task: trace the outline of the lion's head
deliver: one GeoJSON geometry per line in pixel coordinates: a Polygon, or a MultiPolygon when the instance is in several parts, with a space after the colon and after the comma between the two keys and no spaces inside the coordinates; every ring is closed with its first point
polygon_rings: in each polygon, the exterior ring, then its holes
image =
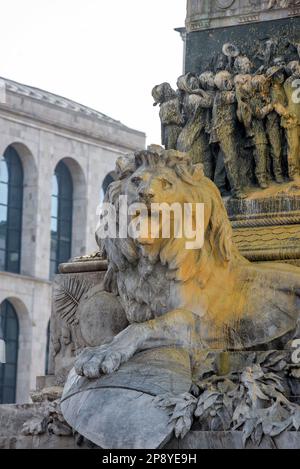
{"type": "MultiPolygon", "coordinates": [[[[204,175],[202,165],[193,165],[188,154],[183,153],[173,150],[164,150],[160,147],[154,146],[148,150],[137,152],[131,156],[119,159],[117,165],[118,180],[110,185],[106,198],[111,203],[119,210],[119,195],[126,195],[128,205],[142,203],[149,207],[154,203],[158,204],[165,203],[169,204],[178,203],[182,206],[186,203],[204,203],[204,223],[205,241],[202,249],[188,252],[185,248],[185,239],[163,239],[159,237],[151,241],[143,239],[121,238],[104,240],[104,245],[110,264],[114,271],[125,271],[127,263],[134,264],[142,257],[147,257],[153,264],[158,261],[174,270],[179,270],[184,259],[191,259],[200,277],[203,264],[207,273],[207,264],[227,265],[239,255],[232,241],[232,230],[227,214],[217,187],[204,175]]],[[[186,274],[180,277],[186,281],[186,274]]]]}

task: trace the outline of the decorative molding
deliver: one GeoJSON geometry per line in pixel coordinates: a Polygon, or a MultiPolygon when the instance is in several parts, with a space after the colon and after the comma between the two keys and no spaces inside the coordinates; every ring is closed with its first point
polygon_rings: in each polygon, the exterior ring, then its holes
{"type": "Polygon", "coordinates": [[[252,15],[244,15],[239,17],[239,23],[249,23],[256,22],[260,21],[260,15],[258,14],[254,14],[256,15],[250,14],[252,15]]]}
{"type": "Polygon", "coordinates": [[[74,112],[82,114],[86,116],[90,117],[112,124],[117,125],[125,129],[127,128],[121,122],[111,118],[100,112],[86,106],[80,104],[69,99],[54,94],[50,92],[46,91],[16,82],[5,78],[0,78],[0,83],[2,88],[5,87],[6,91],[31,98],[61,108],[74,112]]]}
{"type": "Polygon", "coordinates": [[[99,260],[96,258],[94,259],[78,260],[66,263],[59,264],[59,273],[63,274],[72,273],[93,272],[106,271],[108,264],[107,260],[99,260]]]}
{"type": "Polygon", "coordinates": [[[293,249],[284,248],[276,250],[272,249],[250,250],[245,250],[240,249],[241,254],[245,257],[252,262],[263,262],[280,261],[280,262],[292,260],[294,261],[293,264],[298,264],[300,257],[300,249],[293,249]]]}
{"type": "Polygon", "coordinates": [[[224,28],[236,25],[262,21],[272,21],[300,15],[300,2],[297,0],[247,0],[241,0],[237,1],[227,0],[216,0],[208,2],[193,0],[188,0],[186,24],[187,32],[193,32],[198,30],[224,28]]]}
{"type": "Polygon", "coordinates": [[[292,224],[288,218],[284,224],[283,219],[279,217],[273,220],[276,225],[269,224],[266,218],[266,224],[260,224],[252,227],[250,223],[243,226],[235,226],[233,230],[233,239],[242,255],[251,261],[266,261],[279,260],[300,259],[300,224],[292,224]]]}
{"type": "Polygon", "coordinates": [[[231,223],[233,228],[261,227],[266,226],[292,225],[296,224],[300,224],[300,211],[298,211],[287,213],[289,212],[278,213],[274,215],[273,213],[263,213],[259,215],[247,216],[241,216],[231,219],[231,223]]]}
{"type": "Polygon", "coordinates": [[[35,117],[19,111],[14,111],[10,108],[0,108],[0,117],[10,122],[21,125],[24,125],[33,129],[50,133],[63,138],[71,139],[78,142],[94,146],[115,154],[124,155],[128,150],[132,152],[133,148],[125,145],[125,144],[117,146],[119,147],[107,146],[113,143],[102,137],[91,136],[71,127],[61,125],[57,126],[52,122],[44,117],[43,120],[36,118],[35,117]],[[124,147],[124,152],[120,149],[124,147]]]}
{"type": "Polygon", "coordinates": [[[201,20],[190,23],[190,30],[192,31],[196,31],[202,29],[207,29],[209,28],[211,24],[211,20],[207,19],[203,19],[205,20],[201,20]]]}
{"type": "Polygon", "coordinates": [[[268,199],[259,199],[225,202],[226,207],[233,230],[233,239],[239,250],[242,255],[252,262],[275,261],[284,261],[288,262],[292,260],[300,262],[300,196],[285,196],[283,197],[272,197],[268,199]]]}

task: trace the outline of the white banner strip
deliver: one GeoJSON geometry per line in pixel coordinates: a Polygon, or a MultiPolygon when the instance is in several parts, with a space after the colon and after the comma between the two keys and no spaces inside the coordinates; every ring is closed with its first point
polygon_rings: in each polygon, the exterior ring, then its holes
{"type": "Polygon", "coordinates": [[[5,363],[6,361],[5,347],[5,343],[4,340],[0,339],[0,363],[5,363]]]}

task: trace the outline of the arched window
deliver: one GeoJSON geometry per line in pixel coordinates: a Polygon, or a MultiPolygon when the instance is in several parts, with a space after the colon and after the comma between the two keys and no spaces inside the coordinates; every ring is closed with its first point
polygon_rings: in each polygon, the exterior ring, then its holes
{"type": "Polygon", "coordinates": [[[0,157],[0,270],[16,273],[20,273],[21,242],[22,224],[23,188],[23,170],[20,158],[16,150],[12,147],[8,147],[3,156],[0,157]]]}
{"type": "Polygon", "coordinates": [[[102,184],[100,195],[100,202],[102,203],[104,199],[104,197],[110,184],[115,180],[112,174],[113,173],[108,173],[105,177],[102,184]]]}
{"type": "Polygon", "coordinates": [[[16,402],[16,392],[17,372],[18,350],[19,328],[18,320],[16,312],[14,308],[10,302],[6,300],[0,306],[0,321],[5,343],[6,359],[6,363],[4,364],[0,363],[0,404],[8,404],[16,402]]]}
{"type": "Polygon", "coordinates": [[[58,267],[60,263],[68,261],[71,256],[72,226],[73,196],[73,186],[71,174],[64,162],[60,162],[57,166],[52,181],[52,192],[51,215],[51,242],[50,265],[50,279],[58,272],[58,267]]]}

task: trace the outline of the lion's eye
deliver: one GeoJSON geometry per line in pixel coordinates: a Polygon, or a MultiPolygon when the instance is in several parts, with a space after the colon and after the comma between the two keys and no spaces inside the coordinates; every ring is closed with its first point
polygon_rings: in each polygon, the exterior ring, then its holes
{"type": "Polygon", "coordinates": [[[142,179],[140,177],[136,176],[132,177],[131,180],[132,184],[136,185],[137,186],[141,183],[142,179]]]}
{"type": "Polygon", "coordinates": [[[162,179],[161,182],[162,182],[162,186],[164,190],[167,189],[173,188],[172,187],[172,183],[169,181],[165,179],[162,179]]]}

